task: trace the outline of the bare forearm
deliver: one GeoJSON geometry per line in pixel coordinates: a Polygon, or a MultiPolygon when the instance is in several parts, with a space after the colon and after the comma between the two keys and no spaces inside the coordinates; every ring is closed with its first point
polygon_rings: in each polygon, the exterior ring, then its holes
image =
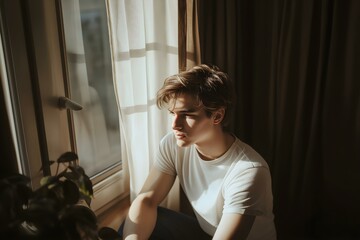
{"type": "Polygon", "coordinates": [[[145,199],[139,197],[135,199],[130,208],[124,227],[124,239],[128,240],[137,239],[135,240],[147,239],[149,238],[155,226],[157,215],[157,206],[149,204],[145,199]]]}
{"type": "Polygon", "coordinates": [[[255,216],[238,214],[224,214],[217,229],[213,238],[213,240],[237,239],[242,239],[240,240],[246,239],[250,231],[255,220],[255,216]]]}

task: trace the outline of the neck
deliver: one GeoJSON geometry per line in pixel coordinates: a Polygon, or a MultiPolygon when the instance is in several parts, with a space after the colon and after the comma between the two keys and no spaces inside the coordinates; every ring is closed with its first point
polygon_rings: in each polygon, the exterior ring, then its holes
{"type": "Polygon", "coordinates": [[[203,160],[213,160],[222,156],[231,146],[235,139],[232,135],[228,133],[221,130],[221,131],[216,134],[211,138],[205,142],[195,144],[195,146],[198,152],[203,160]]]}

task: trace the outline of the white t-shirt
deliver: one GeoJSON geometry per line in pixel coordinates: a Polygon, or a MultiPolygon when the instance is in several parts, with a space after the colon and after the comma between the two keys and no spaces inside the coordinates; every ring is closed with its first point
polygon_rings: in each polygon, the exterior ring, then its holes
{"type": "Polygon", "coordinates": [[[228,151],[219,158],[209,161],[205,161],[201,159],[194,145],[187,147],[179,147],[176,143],[176,139],[173,133],[168,133],[161,141],[157,158],[155,165],[159,170],[165,173],[178,176],[182,187],[191,204],[202,229],[210,235],[213,236],[223,214],[230,213],[236,213],[256,216],[253,226],[248,236],[248,239],[276,239],[276,232],[273,219],[274,219],[272,210],[273,202],[270,171],[268,166],[264,159],[254,150],[248,145],[242,142],[237,138],[228,151]]]}

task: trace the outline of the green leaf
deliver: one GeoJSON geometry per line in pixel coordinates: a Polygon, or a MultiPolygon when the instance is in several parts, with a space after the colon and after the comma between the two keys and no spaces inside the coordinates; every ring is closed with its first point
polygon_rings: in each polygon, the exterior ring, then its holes
{"type": "Polygon", "coordinates": [[[43,186],[50,183],[55,182],[53,181],[57,178],[53,176],[46,176],[42,178],[41,177],[40,184],[42,186],[43,186]]]}
{"type": "Polygon", "coordinates": [[[83,175],[83,180],[82,178],[83,186],[82,186],[90,196],[93,196],[93,186],[92,182],[88,176],[87,175],[83,175]]]}
{"type": "Polygon", "coordinates": [[[80,196],[79,189],[77,185],[73,182],[69,180],[65,180],[62,184],[64,199],[65,204],[74,204],[78,203],[80,196]]]}
{"type": "Polygon", "coordinates": [[[86,194],[83,194],[82,192],[81,197],[86,203],[90,208],[91,205],[91,200],[92,200],[90,196],[86,194]]]}
{"type": "Polygon", "coordinates": [[[72,172],[66,172],[65,174],[64,172],[64,177],[69,180],[76,181],[78,180],[80,175],[76,173],[72,172]]]}
{"type": "Polygon", "coordinates": [[[99,237],[103,240],[121,240],[121,238],[117,231],[114,230],[114,229],[107,227],[102,227],[99,231],[98,233],[99,237]]]}
{"type": "Polygon", "coordinates": [[[72,236],[71,240],[72,239],[97,239],[97,220],[96,216],[91,209],[81,205],[71,205],[63,210],[60,216],[60,221],[67,231],[68,235],[72,236]],[[78,237],[82,235],[82,238],[78,237]]]}
{"type": "Polygon", "coordinates": [[[69,166],[70,170],[75,173],[79,175],[85,175],[85,171],[84,170],[81,166],[77,165],[73,166],[69,166]]]}
{"type": "Polygon", "coordinates": [[[73,152],[66,152],[60,156],[57,160],[58,163],[64,163],[69,162],[76,161],[78,158],[77,154],[73,152]]]}

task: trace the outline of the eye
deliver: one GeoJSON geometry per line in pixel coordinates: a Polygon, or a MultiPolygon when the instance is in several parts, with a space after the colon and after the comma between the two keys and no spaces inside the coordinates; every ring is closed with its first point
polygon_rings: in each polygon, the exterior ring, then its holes
{"type": "Polygon", "coordinates": [[[185,114],[184,116],[187,118],[195,118],[196,116],[196,114],[185,114]]]}

